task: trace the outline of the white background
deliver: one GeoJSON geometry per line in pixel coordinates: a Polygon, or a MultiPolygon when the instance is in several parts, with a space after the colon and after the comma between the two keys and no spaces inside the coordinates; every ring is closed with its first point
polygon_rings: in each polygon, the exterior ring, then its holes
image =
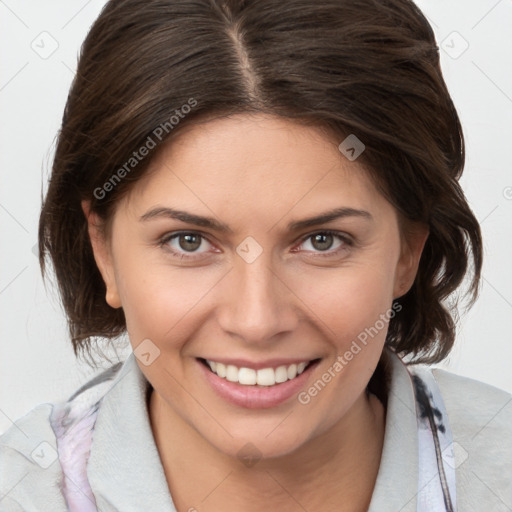
{"type": "MultiPolygon", "coordinates": [[[[41,194],[50,168],[54,142],[75,68],[80,45],[105,0],[23,0],[0,0],[0,45],[2,52],[0,67],[0,241],[0,433],[37,404],[65,399],[94,373],[99,372],[75,360],[55,287],[43,287],[35,249],[41,194]]],[[[512,229],[512,5],[512,0],[422,0],[417,3],[432,23],[441,51],[443,73],[463,124],[467,147],[467,163],[462,183],[470,204],[482,226],[485,246],[485,261],[481,297],[472,310],[461,318],[457,343],[451,355],[440,367],[512,391],[512,229]]],[[[126,345],[119,353],[121,359],[128,353],[126,345]]]]}

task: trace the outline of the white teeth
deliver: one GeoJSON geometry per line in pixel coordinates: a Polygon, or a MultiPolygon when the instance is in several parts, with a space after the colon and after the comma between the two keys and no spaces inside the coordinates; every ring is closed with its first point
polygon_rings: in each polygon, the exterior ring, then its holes
{"type": "MultiPolygon", "coordinates": [[[[271,368],[266,368],[257,370],[257,384],[260,385],[270,386],[276,384],[276,376],[275,371],[271,368]]],[[[244,383],[241,380],[240,383],[244,383]]]]}
{"type": "MultiPolygon", "coordinates": [[[[212,372],[213,370],[219,376],[225,378],[226,376],[226,367],[224,364],[220,363],[216,363],[216,369],[212,368],[212,372]]],[[[210,363],[210,361],[207,362],[210,363]]]]}
{"type": "Polygon", "coordinates": [[[265,368],[257,370],[245,367],[239,368],[233,365],[225,365],[222,363],[209,360],[206,360],[211,370],[219,376],[231,382],[235,382],[244,385],[252,385],[271,386],[277,383],[282,383],[295,378],[303,372],[309,361],[302,362],[298,364],[292,364],[288,366],[280,366],[276,368],[265,368]]]}
{"type": "Polygon", "coordinates": [[[237,367],[232,365],[227,365],[226,370],[226,380],[233,382],[239,382],[239,380],[238,376],[239,372],[237,367]]]}
{"type": "Polygon", "coordinates": [[[288,379],[290,380],[296,377],[297,375],[297,365],[295,364],[293,364],[289,366],[287,371],[288,379]]]}
{"type": "Polygon", "coordinates": [[[246,368],[242,367],[238,372],[238,382],[245,385],[255,385],[257,380],[257,375],[255,370],[253,369],[246,368]]]}
{"type": "Polygon", "coordinates": [[[285,366],[279,366],[275,371],[275,382],[280,383],[284,382],[288,380],[288,376],[287,367],[285,366]]]}

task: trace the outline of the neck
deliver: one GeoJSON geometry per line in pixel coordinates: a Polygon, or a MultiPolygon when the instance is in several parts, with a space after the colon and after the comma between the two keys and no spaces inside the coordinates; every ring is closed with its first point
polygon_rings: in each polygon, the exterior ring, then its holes
{"type": "Polygon", "coordinates": [[[246,466],[238,459],[220,452],[177,416],[156,392],[152,391],[150,399],[150,415],[153,432],[173,500],[179,512],[197,509],[214,512],[277,510],[288,511],[303,509],[312,510],[356,512],[368,509],[378,471],[384,438],[385,408],[375,395],[364,392],[342,419],[330,429],[301,446],[293,452],[277,458],[261,459],[253,465],[246,466]]]}

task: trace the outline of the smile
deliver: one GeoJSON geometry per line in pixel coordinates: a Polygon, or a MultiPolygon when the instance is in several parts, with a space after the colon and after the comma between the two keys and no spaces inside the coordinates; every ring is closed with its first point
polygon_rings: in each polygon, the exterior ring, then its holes
{"type": "Polygon", "coordinates": [[[277,360],[258,363],[240,359],[221,362],[212,359],[196,358],[200,371],[209,387],[221,398],[235,406],[253,409],[269,408],[278,406],[290,400],[305,387],[316,367],[320,364],[321,358],[309,360],[277,360]]]}
{"type": "Polygon", "coordinates": [[[292,364],[287,366],[282,365],[275,368],[269,367],[256,370],[251,368],[243,367],[238,367],[234,365],[226,365],[222,363],[205,359],[212,372],[225,380],[243,385],[250,386],[258,385],[263,386],[271,386],[285,382],[294,379],[303,372],[312,361],[304,361],[297,364],[292,364]]]}

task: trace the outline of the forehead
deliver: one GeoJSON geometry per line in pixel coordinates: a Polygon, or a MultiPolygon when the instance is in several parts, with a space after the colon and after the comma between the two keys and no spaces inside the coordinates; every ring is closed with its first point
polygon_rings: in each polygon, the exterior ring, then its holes
{"type": "Polygon", "coordinates": [[[291,211],[311,211],[320,207],[324,209],[341,207],[364,208],[383,206],[386,201],[378,192],[363,166],[356,161],[349,161],[338,149],[339,142],[333,134],[314,126],[308,126],[292,120],[261,114],[238,114],[234,116],[212,119],[205,123],[188,126],[161,149],[152,162],[145,176],[135,184],[130,195],[130,201],[136,210],[149,206],[164,205],[195,207],[204,213],[208,210],[220,215],[222,211],[250,215],[268,215],[267,222],[271,222],[291,211]]]}

